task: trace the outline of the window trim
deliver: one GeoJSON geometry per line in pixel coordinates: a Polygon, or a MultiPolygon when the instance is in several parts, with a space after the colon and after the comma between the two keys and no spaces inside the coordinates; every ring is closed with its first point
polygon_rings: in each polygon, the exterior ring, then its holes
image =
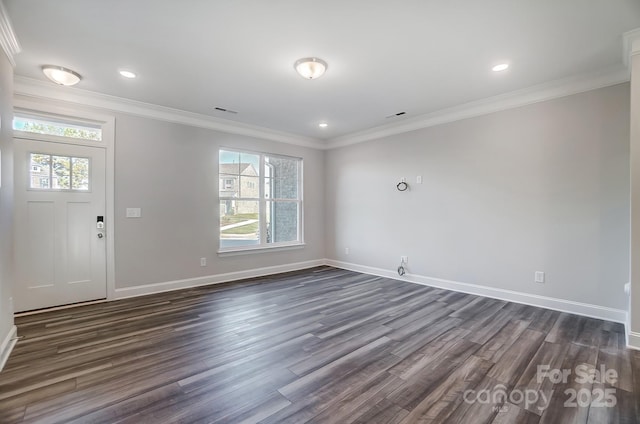
{"type": "Polygon", "coordinates": [[[244,248],[230,248],[222,250],[218,250],[217,253],[219,257],[237,256],[255,254],[266,253],[276,251],[282,251],[302,249],[306,246],[306,243],[302,242],[300,243],[291,244],[289,243],[273,243],[268,246],[261,246],[257,247],[251,246],[247,246],[244,248]]]}
{"type": "Polygon", "coordinates": [[[217,205],[216,209],[217,219],[217,253],[219,257],[266,252],[277,250],[287,250],[305,247],[304,234],[304,206],[303,173],[304,162],[303,158],[299,157],[261,151],[254,151],[232,147],[220,146],[218,150],[217,205]],[[222,248],[220,244],[220,204],[222,200],[258,201],[259,207],[259,223],[260,235],[259,244],[222,248]],[[220,185],[221,175],[223,180],[232,174],[220,174],[220,155],[221,151],[226,151],[256,155],[259,155],[258,185],[259,191],[258,198],[235,198],[220,196],[220,185]],[[298,161],[297,178],[297,199],[266,199],[264,191],[265,179],[264,170],[266,156],[294,160],[298,161]],[[298,204],[298,235],[297,240],[284,242],[266,243],[267,224],[266,219],[261,218],[265,215],[267,201],[277,201],[290,202],[298,204]]]}

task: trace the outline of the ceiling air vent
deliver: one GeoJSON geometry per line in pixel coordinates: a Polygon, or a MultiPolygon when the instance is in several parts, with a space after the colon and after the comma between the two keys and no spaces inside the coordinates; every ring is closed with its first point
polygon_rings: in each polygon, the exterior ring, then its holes
{"type": "Polygon", "coordinates": [[[385,119],[393,118],[401,116],[407,114],[405,113],[407,112],[403,111],[385,117],[385,119]]]}
{"type": "Polygon", "coordinates": [[[239,112],[232,110],[228,109],[219,107],[215,107],[214,109],[221,112],[224,112],[232,114],[236,114],[239,112]]]}

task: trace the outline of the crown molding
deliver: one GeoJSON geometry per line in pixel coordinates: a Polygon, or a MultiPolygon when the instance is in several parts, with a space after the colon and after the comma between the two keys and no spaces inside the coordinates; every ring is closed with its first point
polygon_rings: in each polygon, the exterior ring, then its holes
{"type": "Polygon", "coordinates": [[[638,28],[627,32],[623,34],[623,60],[626,68],[630,71],[630,57],[636,54],[640,54],[640,28],[638,28]]]}
{"type": "MultiPolygon", "coordinates": [[[[250,125],[166,107],[70,87],[59,87],[46,82],[19,76],[14,79],[14,94],[36,99],[44,99],[67,103],[81,104],[100,109],[203,128],[317,149],[328,150],[452,122],[519,107],[622,83],[629,81],[629,71],[622,66],[594,73],[555,81],[472,102],[407,119],[400,122],[376,127],[326,140],[317,139],[250,125]]],[[[626,33],[625,42],[632,39],[626,33]]]]}
{"type": "Polygon", "coordinates": [[[392,124],[380,126],[327,140],[326,149],[333,149],[425,128],[488,114],[567,96],[622,83],[629,81],[629,72],[623,67],[617,67],[612,69],[605,70],[592,74],[583,75],[555,81],[452,107],[408,119],[392,124]]]}
{"type": "Polygon", "coordinates": [[[262,127],[249,125],[205,115],[104,94],[70,87],[62,87],[46,82],[20,76],[15,76],[14,81],[14,94],[28,98],[52,100],[57,102],[77,104],[110,111],[175,123],[240,135],[318,149],[323,149],[321,140],[262,127]]]}
{"type": "Polygon", "coordinates": [[[10,19],[3,2],[0,0],[0,46],[4,51],[14,69],[16,65],[14,58],[14,56],[21,51],[18,41],[12,26],[10,19]]]}

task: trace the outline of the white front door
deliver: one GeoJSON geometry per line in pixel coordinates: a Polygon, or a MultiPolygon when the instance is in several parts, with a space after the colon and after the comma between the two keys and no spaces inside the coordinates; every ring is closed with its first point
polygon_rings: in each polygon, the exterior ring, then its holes
{"type": "Polygon", "coordinates": [[[106,231],[103,227],[107,225],[105,202],[105,148],[20,139],[15,139],[15,264],[14,307],[17,312],[106,298],[106,231]]]}

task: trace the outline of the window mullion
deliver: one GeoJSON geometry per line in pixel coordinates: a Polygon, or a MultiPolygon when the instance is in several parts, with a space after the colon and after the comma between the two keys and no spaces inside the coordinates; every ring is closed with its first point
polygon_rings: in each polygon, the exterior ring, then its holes
{"type": "Polygon", "coordinates": [[[69,160],[69,190],[73,191],[73,166],[74,162],[72,157],[70,157],[69,160]]]}
{"type": "Polygon", "coordinates": [[[260,245],[266,245],[267,240],[266,209],[264,181],[265,156],[261,153],[260,158],[258,174],[259,178],[258,182],[259,186],[259,217],[260,239],[260,245]]]}
{"type": "Polygon", "coordinates": [[[303,241],[304,234],[303,233],[303,210],[302,212],[303,203],[302,205],[303,198],[302,198],[304,190],[303,189],[303,174],[302,163],[298,161],[297,172],[297,215],[297,236],[299,241],[303,241]]]}
{"type": "Polygon", "coordinates": [[[49,189],[53,189],[53,155],[49,155],[49,176],[48,187],[49,189]]]}

